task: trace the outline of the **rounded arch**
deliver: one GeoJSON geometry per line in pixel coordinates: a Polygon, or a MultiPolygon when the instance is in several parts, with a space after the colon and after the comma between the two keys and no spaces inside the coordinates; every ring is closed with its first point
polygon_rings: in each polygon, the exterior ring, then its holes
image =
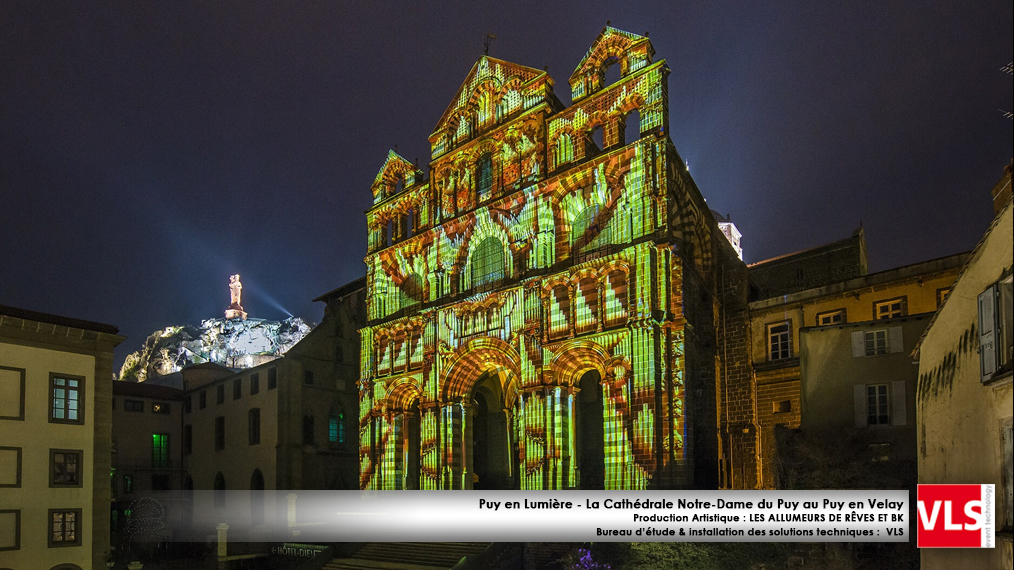
{"type": "Polygon", "coordinates": [[[478,242],[470,256],[469,263],[471,271],[471,286],[477,286],[495,283],[507,277],[506,256],[504,242],[497,236],[487,235],[478,242]]]}
{"type": "Polygon", "coordinates": [[[471,340],[452,354],[448,361],[442,398],[446,400],[458,399],[467,395],[478,378],[491,369],[501,368],[511,376],[506,379],[500,374],[500,380],[505,393],[509,391],[503,383],[520,377],[520,357],[513,347],[500,339],[485,337],[471,340]]]}
{"type": "Polygon", "coordinates": [[[409,376],[394,380],[389,386],[388,390],[387,407],[388,410],[406,410],[410,408],[413,402],[421,397],[421,390],[415,378],[409,376]]]}
{"type": "MultiPolygon", "coordinates": [[[[80,566],[70,563],[62,563],[54,566],[49,570],[84,570],[80,566]]],[[[10,570],[8,569],[0,569],[1,570],[10,570]]]]}
{"type": "Polygon", "coordinates": [[[609,364],[613,358],[606,349],[597,343],[587,340],[574,340],[565,343],[561,346],[558,353],[551,362],[551,368],[556,374],[557,379],[563,384],[574,386],[579,382],[584,373],[594,370],[604,379],[607,375],[609,364]]]}

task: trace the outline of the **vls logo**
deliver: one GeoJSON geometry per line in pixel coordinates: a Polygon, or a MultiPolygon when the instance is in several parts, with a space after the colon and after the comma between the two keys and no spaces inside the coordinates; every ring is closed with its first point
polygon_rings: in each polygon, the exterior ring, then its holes
{"type": "Polygon", "coordinates": [[[919,548],[945,547],[956,548],[967,548],[972,547],[991,548],[995,547],[995,488],[993,484],[973,485],[960,485],[940,484],[938,485],[918,485],[917,498],[917,544],[919,548]]]}

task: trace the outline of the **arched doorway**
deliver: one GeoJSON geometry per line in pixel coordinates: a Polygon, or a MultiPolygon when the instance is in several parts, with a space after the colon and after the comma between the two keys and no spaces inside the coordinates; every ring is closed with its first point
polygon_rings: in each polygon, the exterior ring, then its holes
{"type": "Polygon", "coordinates": [[[499,373],[495,370],[484,373],[476,382],[471,392],[471,455],[472,489],[501,490],[515,488],[515,479],[516,472],[512,455],[509,414],[505,407],[503,385],[499,373]]]}
{"type": "Polygon", "coordinates": [[[601,377],[597,370],[591,370],[584,373],[579,382],[579,391],[577,400],[577,445],[578,465],[580,476],[579,485],[582,490],[604,490],[604,438],[603,393],[600,381],[601,377]]]}
{"type": "Polygon", "coordinates": [[[263,524],[264,520],[264,478],[262,473],[259,469],[255,469],[252,474],[250,483],[251,517],[251,523],[255,526],[263,524]]]}

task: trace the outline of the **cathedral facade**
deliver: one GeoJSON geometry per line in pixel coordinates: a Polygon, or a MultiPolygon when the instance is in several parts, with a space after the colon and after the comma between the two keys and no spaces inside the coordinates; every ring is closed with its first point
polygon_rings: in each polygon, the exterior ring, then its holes
{"type": "Polygon", "coordinates": [[[474,66],[429,138],[432,152],[427,176],[418,166],[391,151],[372,185],[374,204],[368,211],[367,299],[368,325],[361,330],[359,434],[360,488],[365,489],[621,489],[754,486],[757,480],[755,403],[750,372],[745,267],[721,232],[668,136],[667,64],[656,60],[648,38],[606,26],[570,78],[572,105],[566,108],[553,93],[554,83],[547,72],[484,56],[474,66]],[[620,79],[606,85],[606,70],[617,65],[620,79]]]}

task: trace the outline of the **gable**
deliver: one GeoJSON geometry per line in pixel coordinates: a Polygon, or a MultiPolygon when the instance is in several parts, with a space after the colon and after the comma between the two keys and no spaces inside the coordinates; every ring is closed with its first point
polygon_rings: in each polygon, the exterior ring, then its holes
{"type": "Polygon", "coordinates": [[[530,109],[551,97],[552,81],[545,71],[515,64],[484,55],[473,67],[438,122],[430,139],[433,159],[472,138],[478,132],[519,111],[530,109]]]}
{"type": "Polygon", "coordinates": [[[375,204],[381,202],[395,193],[399,181],[403,182],[406,188],[422,181],[423,175],[416,165],[394,151],[390,150],[386,160],[376,176],[371,186],[375,204]]]}
{"type": "Polygon", "coordinates": [[[607,25],[592,44],[588,51],[575,70],[569,80],[572,91],[572,101],[575,102],[603,88],[604,70],[610,61],[615,60],[621,67],[621,76],[626,76],[649,65],[655,52],[647,37],[620,30],[607,25]]]}

